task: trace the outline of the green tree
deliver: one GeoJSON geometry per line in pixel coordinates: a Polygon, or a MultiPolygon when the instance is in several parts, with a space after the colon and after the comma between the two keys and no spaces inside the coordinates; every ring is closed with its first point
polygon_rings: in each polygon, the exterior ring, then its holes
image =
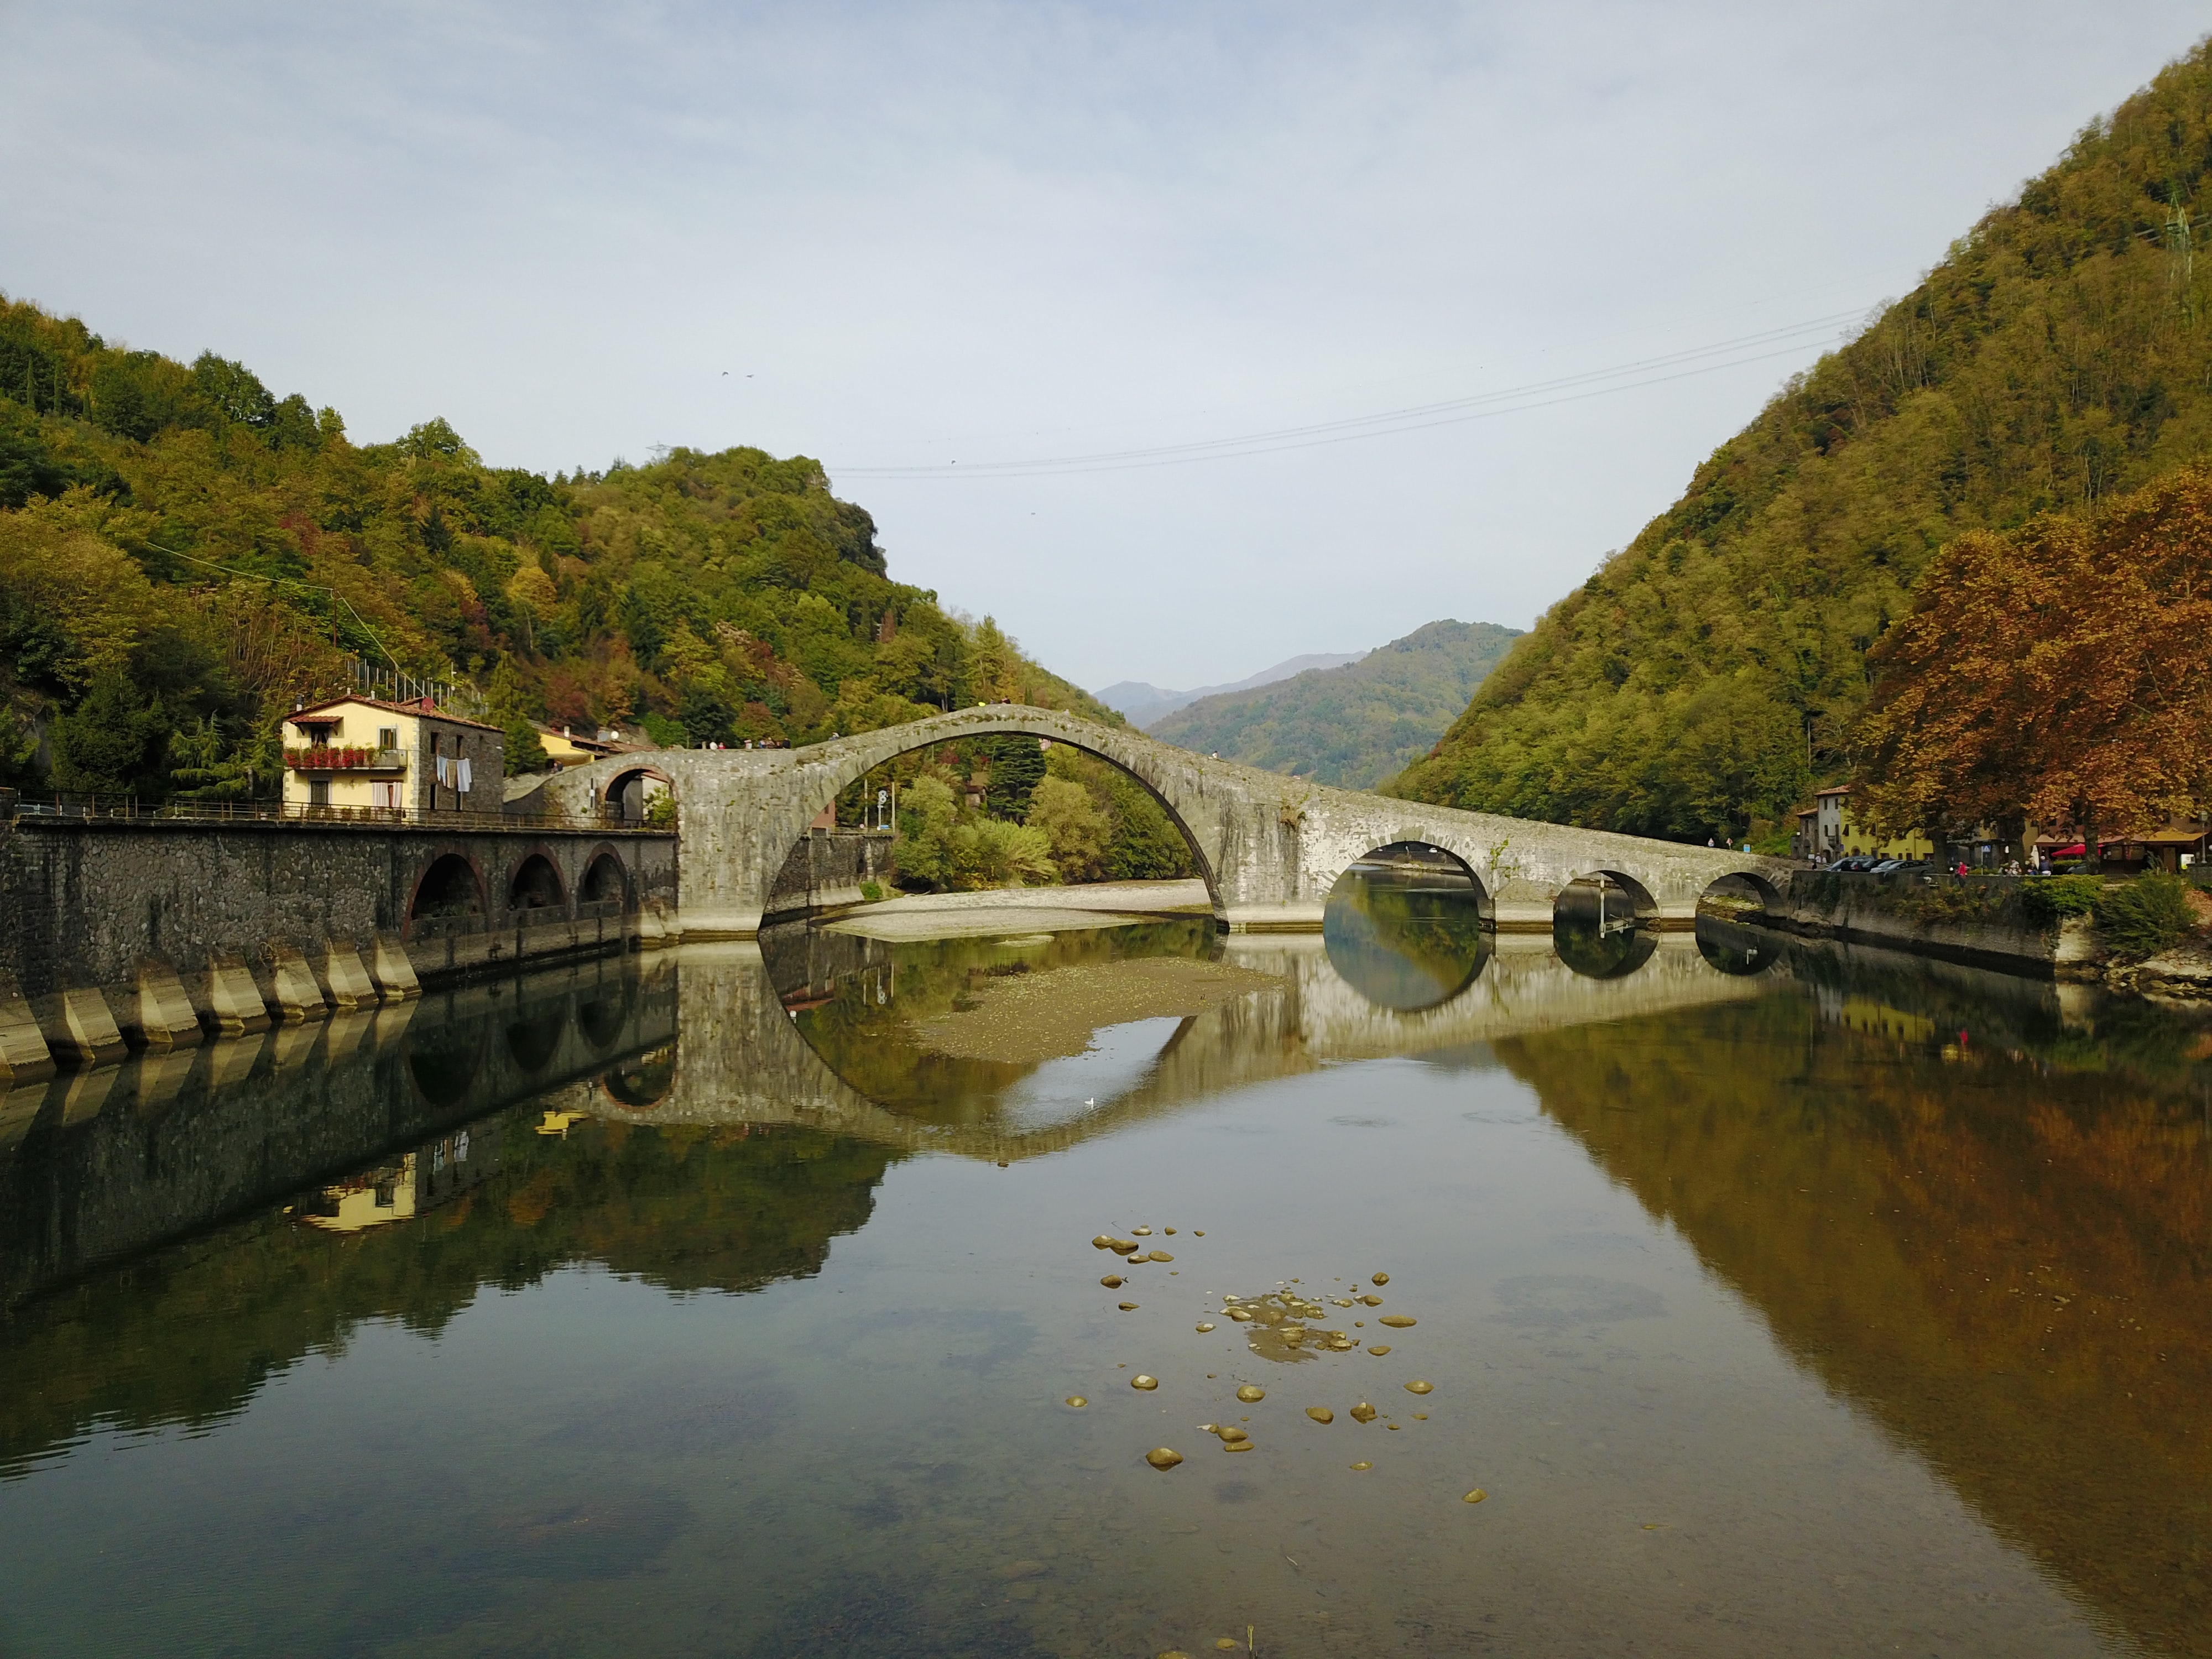
{"type": "Polygon", "coordinates": [[[1026,822],[1047,837],[1051,860],[1061,882],[1078,883],[1094,879],[1104,863],[1114,824],[1106,812],[1095,804],[1090,792],[1078,782],[1048,775],[1036,782],[1030,799],[1026,822]]]}
{"type": "Polygon", "coordinates": [[[66,790],[106,793],[131,793],[150,781],[159,764],[167,726],[158,708],[143,700],[127,675],[118,667],[102,672],[79,704],[55,720],[52,736],[57,785],[66,790]]]}

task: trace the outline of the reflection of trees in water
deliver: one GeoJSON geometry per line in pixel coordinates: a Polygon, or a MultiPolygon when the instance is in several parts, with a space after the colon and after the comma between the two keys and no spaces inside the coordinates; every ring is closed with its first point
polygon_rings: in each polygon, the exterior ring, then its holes
{"type": "Polygon", "coordinates": [[[1711,916],[1701,910],[1694,921],[1695,937],[1701,957],[1718,972],[1735,976],[1752,976],[1771,970],[1783,960],[1785,940],[1782,937],[1737,921],[1731,916],[1711,916]]]}
{"type": "Polygon", "coordinates": [[[1324,909],[1322,937],[1330,963],[1340,976],[1373,1004],[1407,1012],[1432,1007],[1457,995],[1480,973],[1490,955],[1491,936],[1482,925],[1479,900],[1471,884],[1441,873],[1358,864],[1338,878],[1324,909]]]}
{"type": "Polygon", "coordinates": [[[873,1191],[896,1154],[877,1146],[808,1131],[667,1127],[648,1130],[585,1119],[560,1138],[536,1133],[542,1107],[534,1102],[502,1119],[500,1174],[423,1218],[337,1238],[280,1213],[265,1212],[187,1243],[169,1246],[13,1311],[0,1345],[0,1470],[106,1424],[126,1430],[213,1421],[239,1410],[267,1377],[308,1353],[342,1346],[360,1321],[396,1318],[419,1333],[439,1331],[487,1285],[519,1289],[571,1262],[591,1261],[676,1291],[743,1291],[820,1270],[835,1236],[856,1231],[871,1214],[873,1191]]]}
{"type": "Polygon", "coordinates": [[[1553,948],[1562,961],[1577,972],[1595,979],[1622,978],[1634,972],[1649,960],[1657,948],[1657,936],[1649,928],[1632,925],[1624,927],[1610,920],[1602,927],[1594,909],[1587,915],[1564,910],[1554,918],[1553,948]]]}
{"type": "MultiPolygon", "coordinates": [[[[1495,1051],[1606,1168],[1757,1307],[1799,1363],[1877,1413],[2008,1537],[2022,1543],[2134,1637],[2163,1650],[2212,1654],[2212,1444],[2198,1411],[2212,1386],[2212,1070],[2204,1024],[2138,1007],[2112,1043],[2076,1030],[2077,1064],[2094,1048],[2106,1069],[2070,1071],[1978,1037],[1982,1005],[1909,992],[1913,969],[1899,968],[1887,994],[1913,1016],[1868,1030],[1844,1016],[1879,990],[1827,956],[1826,969],[1852,1000],[1819,989],[1498,1042],[1495,1051]]],[[[2025,1034],[2053,1004],[2047,986],[2024,989],[2002,1015],[2025,1034]]]]}
{"type": "MultiPolygon", "coordinates": [[[[977,1124],[990,1121],[1003,1094],[1036,1071],[1036,1064],[950,1057],[929,1051],[918,1042],[914,1027],[934,1016],[964,1009],[994,976],[1150,957],[1176,956],[1207,959],[1218,953],[1209,917],[1039,935],[1009,934],[1007,940],[968,938],[895,942],[887,946],[881,967],[863,967],[835,978],[827,1000],[799,1011],[795,1028],[842,1081],[864,1097],[922,1122],[937,1125],[977,1124]]],[[[778,991],[789,996],[794,988],[778,980],[778,991]]]]}

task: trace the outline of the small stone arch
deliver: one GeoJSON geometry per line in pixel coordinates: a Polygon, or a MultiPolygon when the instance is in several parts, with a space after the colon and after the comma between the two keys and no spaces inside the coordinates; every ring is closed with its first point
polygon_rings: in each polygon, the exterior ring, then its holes
{"type": "Polygon", "coordinates": [[[1449,849],[1416,839],[1403,839],[1369,851],[1338,877],[1324,905],[1322,930],[1325,952],[1337,975],[1370,1003],[1401,1013],[1420,1013],[1453,1001],[1482,974],[1494,951],[1494,914],[1485,885],[1467,861],[1449,849]]]}
{"type": "Polygon", "coordinates": [[[579,902],[593,903],[617,901],[625,914],[634,908],[633,889],[627,867],[611,848],[601,847],[594,851],[588,860],[578,892],[579,902]]]}
{"type": "Polygon", "coordinates": [[[673,1089],[676,1051],[674,1044],[665,1044],[608,1070],[599,1079],[600,1091],[613,1103],[625,1111],[645,1111],[659,1104],[673,1089]]]}
{"type": "Polygon", "coordinates": [[[1732,921],[1749,913],[1751,901],[1755,901],[1759,915],[1778,916],[1783,911],[1783,895],[1774,884],[1758,873],[1746,871],[1726,873],[1709,884],[1700,896],[1697,908],[1698,915],[1712,914],[1732,921]]]}
{"type": "Polygon", "coordinates": [[[473,859],[462,853],[449,851],[434,856],[418,878],[410,897],[407,915],[409,925],[425,921],[453,921],[481,916],[485,909],[485,883],[473,859]]]}
{"type": "Polygon", "coordinates": [[[408,1043],[406,1059],[408,1076],[421,1100],[440,1111],[450,1111],[469,1097],[485,1060],[482,1031],[465,1029],[458,1032],[450,1029],[433,1034],[413,1037],[408,1043]]]}
{"type": "Polygon", "coordinates": [[[506,1035],[509,1056],[522,1072],[532,1075],[545,1069],[557,1054],[567,1027],[565,1010],[556,1008],[509,1023],[506,1035]]]}
{"type": "Polygon", "coordinates": [[[1648,888],[1636,877],[1616,869],[1595,869],[1576,875],[1554,898],[1554,927],[1564,911],[1571,914],[1586,908],[1598,919],[1601,933],[1620,927],[1649,927],[1657,924],[1662,908],[1648,888]]]}
{"type": "Polygon", "coordinates": [[[510,911],[566,909],[566,895],[559,872],[552,859],[544,850],[532,850],[517,864],[509,883],[507,902],[510,911]]]}
{"type": "Polygon", "coordinates": [[[664,794],[674,799],[677,792],[670,775],[658,768],[640,765],[617,771],[608,779],[600,802],[600,812],[610,820],[627,823],[647,823],[653,798],[664,794]]]}
{"type": "Polygon", "coordinates": [[[1656,950],[1660,906],[1647,888],[1634,877],[1615,869],[1583,872],[1559,890],[1553,904],[1553,949],[1559,960],[1577,975],[1597,979],[1623,978],[1638,970],[1656,950]]]}

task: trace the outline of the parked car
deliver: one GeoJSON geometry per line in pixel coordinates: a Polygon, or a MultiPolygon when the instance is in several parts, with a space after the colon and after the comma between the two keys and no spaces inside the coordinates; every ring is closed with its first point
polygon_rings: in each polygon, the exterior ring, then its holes
{"type": "Polygon", "coordinates": [[[1827,867],[1833,872],[1858,873],[1869,872],[1878,860],[1871,855],[1856,854],[1838,859],[1827,867]]]}
{"type": "Polygon", "coordinates": [[[1869,872],[1875,874],[1887,874],[1911,868],[1916,861],[1901,859],[1893,858],[1880,860],[1871,866],[1869,872]]]}

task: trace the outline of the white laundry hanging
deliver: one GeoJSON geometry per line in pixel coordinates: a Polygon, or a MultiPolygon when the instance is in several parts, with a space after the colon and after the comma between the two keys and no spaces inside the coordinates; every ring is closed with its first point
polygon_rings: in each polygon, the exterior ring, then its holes
{"type": "Polygon", "coordinates": [[[457,761],[458,780],[456,787],[459,793],[469,793],[472,787],[472,767],[471,758],[463,756],[457,761]]]}

